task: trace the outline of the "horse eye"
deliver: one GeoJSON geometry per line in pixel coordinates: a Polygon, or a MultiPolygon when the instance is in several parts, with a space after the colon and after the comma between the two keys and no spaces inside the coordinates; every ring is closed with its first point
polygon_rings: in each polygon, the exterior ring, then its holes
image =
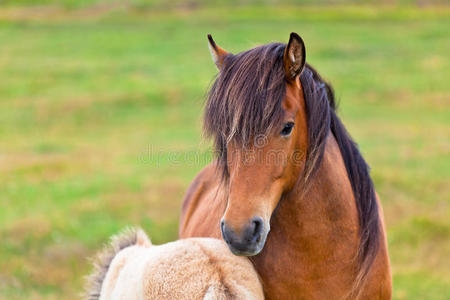
{"type": "Polygon", "coordinates": [[[282,130],[280,134],[283,136],[289,136],[291,133],[294,126],[294,123],[293,122],[289,122],[285,124],[283,129],[282,130]]]}

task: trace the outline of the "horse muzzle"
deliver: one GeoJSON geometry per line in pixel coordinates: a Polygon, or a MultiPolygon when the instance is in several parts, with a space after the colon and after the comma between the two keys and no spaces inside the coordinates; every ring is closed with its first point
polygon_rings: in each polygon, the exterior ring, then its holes
{"type": "Polygon", "coordinates": [[[223,238],[227,244],[232,253],[239,256],[252,256],[256,255],[263,249],[269,230],[269,226],[265,226],[263,219],[260,217],[255,217],[250,220],[250,222],[238,233],[229,226],[228,227],[226,223],[222,218],[221,225],[221,230],[223,238]]]}

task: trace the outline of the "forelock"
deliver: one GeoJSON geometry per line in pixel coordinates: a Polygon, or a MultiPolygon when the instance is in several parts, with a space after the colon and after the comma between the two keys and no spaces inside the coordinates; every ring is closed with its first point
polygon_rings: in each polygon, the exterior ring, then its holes
{"type": "Polygon", "coordinates": [[[244,147],[248,146],[256,136],[268,134],[281,120],[284,114],[281,103],[285,95],[286,84],[283,57],[286,44],[276,43],[264,45],[235,55],[229,55],[225,57],[222,69],[219,73],[209,93],[205,109],[204,128],[206,135],[214,139],[215,147],[219,157],[219,162],[226,159],[226,146],[231,140],[244,147]]]}

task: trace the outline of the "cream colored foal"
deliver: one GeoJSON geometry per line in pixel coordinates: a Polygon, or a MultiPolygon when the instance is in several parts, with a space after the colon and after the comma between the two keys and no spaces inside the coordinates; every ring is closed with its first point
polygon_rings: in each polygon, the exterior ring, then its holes
{"type": "Polygon", "coordinates": [[[86,300],[146,299],[264,299],[262,288],[258,276],[248,258],[233,255],[222,240],[207,238],[194,238],[184,239],[161,245],[152,245],[146,234],[140,229],[131,229],[112,238],[110,245],[98,255],[93,274],[89,276],[86,291],[86,300]]]}

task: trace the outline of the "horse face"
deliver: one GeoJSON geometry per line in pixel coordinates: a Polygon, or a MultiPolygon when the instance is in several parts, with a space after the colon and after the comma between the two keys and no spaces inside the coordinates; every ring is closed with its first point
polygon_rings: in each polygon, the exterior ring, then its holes
{"type": "MultiPolygon", "coordinates": [[[[223,237],[233,254],[250,256],[258,254],[263,248],[270,229],[270,218],[282,195],[294,187],[304,164],[307,137],[304,101],[299,76],[305,64],[305,48],[302,40],[297,34],[292,33],[288,44],[285,49],[283,60],[286,83],[286,92],[282,104],[283,116],[280,124],[275,124],[268,134],[253,137],[251,145],[243,147],[232,140],[227,144],[226,161],[229,177],[229,196],[226,210],[220,225],[223,237]]],[[[222,71],[226,57],[230,54],[216,45],[209,35],[211,54],[218,68],[222,71]]]]}
{"type": "Polygon", "coordinates": [[[285,98],[282,104],[285,115],[283,122],[268,135],[255,137],[252,146],[245,149],[231,142],[228,148],[229,190],[229,195],[227,207],[221,222],[221,228],[223,237],[234,254],[250,256],[258,254],[262,249],[270,229],[270,218],[283,194],[291,190],[296,183],[305,161],[307,136],[306,131],[306,123],[303,96],[299,79],[287,85],[285,98]]]}

